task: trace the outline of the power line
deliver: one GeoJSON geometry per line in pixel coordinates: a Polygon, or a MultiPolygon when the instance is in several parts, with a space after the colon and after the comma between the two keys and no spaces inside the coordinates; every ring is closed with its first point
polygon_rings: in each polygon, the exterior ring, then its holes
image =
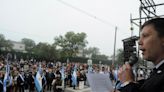
{"type": "MultiPolygon", "coordinates": [[[[96,16],[90,13],[83,10],[72,5],[61,0],[56,0],[63,4],[76,10],[89,16],[105,24],[114,28],[115,28],[115,35],[114,48],[114,60],[115,58],[115,54],[116,40],[116,31],[118,27],[115,25],[111,24],[111,23],[96,16]]],[[[113,61],[113,63],[114,63],[114,62],[113,61]]]]}
{"type": "Polygon", "coordinates": [[[61,0],[56,0],[63,4],[76,10],[89,16],[90,17],[91,17],[107,25],[111,25],[110,26],[115,28],[117,26],[115,25],[114,25],[109,22],[98,17],[90,13],[83,10],[72,5],[68,3],[61,0]]]}

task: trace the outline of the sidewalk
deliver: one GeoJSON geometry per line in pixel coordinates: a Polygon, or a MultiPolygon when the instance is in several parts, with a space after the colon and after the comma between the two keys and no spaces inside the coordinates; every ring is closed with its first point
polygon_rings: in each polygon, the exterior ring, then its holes
{"type": "Polygon", "coordinates": [[[91,91],[90,87],[85,86],[83,89],[78,89],[78,87],[75,88],[77,89],[73,89],[73,87],[67,87],[64,92],[91,92],[91,91]]]}

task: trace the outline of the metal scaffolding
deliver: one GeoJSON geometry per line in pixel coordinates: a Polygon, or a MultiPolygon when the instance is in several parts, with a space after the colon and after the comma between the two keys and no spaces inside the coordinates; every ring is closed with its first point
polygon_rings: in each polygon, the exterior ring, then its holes
{"type": "MultiPolygon", "coordinates": [[[[153,0],[140,0],[139,14],[139,18],[132,18],[132,16],[130,20],[132,25],[133,24],[134,24],[139,27],[139,31],[140,30],[142,23],[143,23],[148,20],[156,17],[164,17],[164,15],[158,15],[156,14],[157,10],[156,8],[162,5],[164,5],[164,3],[156,4],[155,3],[153,0]]],[[[130,29],[133,30],[133,28],[130,29]]],[[[140,31],[139,32],[140,34],[140,31]]]]}
{"type": "MultiPolygon", "coordinates": [[[[139,27],[139,34],[140,36],[141,25],[146,21],[153,18],[160,17],[164,17],[164,15],[157,15],[157,7],[164,5],[164,3],[156,4],[155,3],[153,0],[140,0],[139,14],[139,18],[132,18],[132,14],[130,18],[131,26],[131,32],[133,32],[133,24],[139,27]]],[[[138,56],[139,54],[139,49],[138,51],[138,56]]]]}

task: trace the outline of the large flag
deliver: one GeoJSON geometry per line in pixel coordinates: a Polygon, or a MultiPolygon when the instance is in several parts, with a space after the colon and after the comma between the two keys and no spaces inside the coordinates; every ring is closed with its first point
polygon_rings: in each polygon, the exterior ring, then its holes
{"type": "Polygon", "coordinates": [[[8,64],[8,62],[7,62],[5,75],[4,77],[3,84],[3,92],[6,92],[6,87],[7,83],[11,82],[10,81],[9,72],[10,72],[10,68],[8,64]]]}
{"type": "Polygon", "coordinates": [[[63,65],[60,71],[61,75],[61,79],[64,80],[65,78],[64,72],[65,72],[64,66],[63,65]]]}
{"type": "Polygon", "coordinates": [[[77,68],[75,64],[72,76],[72,85],[75,85],[76,87],[77,83],[77,79],[76,68],[77,68]]]}
{"type": "Polygon", "coordinates": [[[34,80],[36,89],[37,89],[37,92],[41,92],[42,90],[42,83],[41,70],[41,65],[40,65],[35,78],[34,80]]]}
{"type": "Polygon", "coordinates": [[[93,70],[91,65],[89,65],[88,68],[88,73],[93,73],[93,70]]]}

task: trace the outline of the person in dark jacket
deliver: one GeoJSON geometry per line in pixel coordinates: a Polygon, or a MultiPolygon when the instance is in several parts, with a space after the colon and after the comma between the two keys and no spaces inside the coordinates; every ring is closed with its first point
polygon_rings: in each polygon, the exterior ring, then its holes
{"type": "Polygon", "coordinates": [[[27,92],[29,88],[29,74],[26,72],[24,76],[24,88],[25,92],[27,92]]]}
{"type": "Polygon", "coordinates": [[[46,92],[46,88],[45,90],[47,83],[47,81],[45,76],[46,72],[47,71],[43,70],[42,77],[42,84],[43,92],[46,92]]]}
{"type": "Polygon", "coordinates": [[[150,20],[149,20],[143,24],[142,28],[141,26],[141,31],[139,40],[138,44],[139,43],[140,50],[142,51],[143,59],[148,60],[146,61],[151,61],[155,66],[152,72],[148,78],[141,81],[134,81],[134,77],[132,71],[132,67],[127,63],[124,64],[119,70],[119,80],[122,82],[120,91],[123,92],[164,92],[164,18],[155,18],[150,20]]]}
{"type": "Polygon", "coordinates": [[[35,91],[35,87],[34,80],[35,72],[33,71],[34,72],[30,72],[29,75],[28,80],[29,88],[29,92],[34,92],[35,91]]]}
{"type": "Polygon", "coordinates": [[[0,70],[0,92],[3,92],[3,77],[4,79],[3,74],[0,70]]]}
{"type": "Polygon", "coordinates": [[[51,91],[52,83],[53,79],[55,79],[55,76],[51,68],[46,74],[47,86],[47,90],[50,91],[51,91]]]}
{"type": "Polygon", "coordinates": [[[59,70],[57,70],[56,73],[55,84],[54,82],[53,88],[53,92],[61,92],[63,90],[61,88],[57,88],[57,86],[62,86],[61,74],[59,70]]]}
{"type": "Polygon", "coordinates": [[[24,92],[24,81],[25,83],[24,77],[24,73],[25,72],[21,71],[20,72],[17,79],[17,83],[19,91],[20,92],[24,92]]]}

